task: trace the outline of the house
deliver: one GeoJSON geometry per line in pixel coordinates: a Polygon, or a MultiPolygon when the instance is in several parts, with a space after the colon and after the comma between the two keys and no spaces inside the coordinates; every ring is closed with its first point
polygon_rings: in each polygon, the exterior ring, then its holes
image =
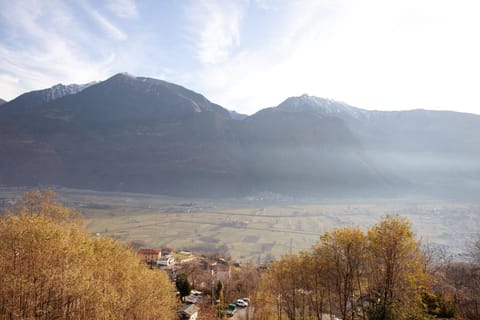
{"type": "Polygon", "coordinates": [[[170,267],[174,265],[175,265],[176,262],[174,257],[169,255],[170,256],[161,256],[156,262],[159,267],[170,267]]]}
{"type": "Polygon", "coordinates": [[[191,252],[187,251],[180,251],[174,254],[174,255],[177,261],[181,264],[189,263],[195,260],[196,258],[191,252]]]}
{"type": "Polygon", "coordinates": [[[142,249],[137,250],[137,254],[140,258],[141,260],[147,264],[154,264],[159,258],[161,254],[161,251],[157,249],[142,248],[142,249]]]}
{"type": "Polygon", "coordinates": [[[198,313],[199,309],[196,305],[192,304],[187,304],[177,311],[177,313],[179,317],[180,320],[196,320],[198,317],[198,313]]]}

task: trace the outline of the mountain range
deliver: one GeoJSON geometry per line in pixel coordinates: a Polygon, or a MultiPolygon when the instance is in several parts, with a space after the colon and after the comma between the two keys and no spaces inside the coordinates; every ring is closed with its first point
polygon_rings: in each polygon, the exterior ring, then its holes
{"type": "Polygon", "coordinates": [[[363,110],[340,102],[306,95],[289,98],[276,107],[263,109],[249,116],[230,111],[210,101],[200,94],[169,82],[121,73],[104,81],[78,85],[57,85],[51,88],[26,93],[0,106],[0,185],[7,186],[55,185],[96,190],[121,191],[191,196],[241,196],[265,193],[299,196],[339,197],[368,196],[432,195],[446,197],[475,197],[480,189],[480,115],[453,112],[418,110],[392,112],[363,110]]]}

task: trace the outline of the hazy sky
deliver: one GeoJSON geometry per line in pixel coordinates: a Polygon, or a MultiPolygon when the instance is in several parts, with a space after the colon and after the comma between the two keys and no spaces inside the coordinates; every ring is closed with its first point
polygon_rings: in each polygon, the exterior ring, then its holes
{"type": "Polygon", "coordinates": [[[61,1],[53,0],[0,0],[0,98],[9,100],[26,91],[45,88],[58,83],[82,83],[94,80],[103,80],[116,73],[125,71],[135,75],[159,78],[179,84],[203,94],[209,99],[227,108],[250,114],[261,108],[277,105],[289,96],[307,94],[339,100],[364,109],[394,110],[420,108],[456,110],[480,114],[480,1],[476,0],[350,0],[308,0],[302,1],[284,0],[219,1],[199,0],[186,1],[82,0],[61,1]]]}

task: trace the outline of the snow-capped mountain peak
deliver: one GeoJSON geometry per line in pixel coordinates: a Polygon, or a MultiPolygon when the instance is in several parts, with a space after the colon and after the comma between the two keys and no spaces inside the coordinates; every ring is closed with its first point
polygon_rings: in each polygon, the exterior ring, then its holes
{"type": "Polygon", "coordinates": [[[58,84],[50,88],[45,90],[45,102],[49,102],[65,96],[78,93],[96,83],[97,82],[88,82],[90,83],[82,84],[70,84],[68,85],[58,84]]]}
{"type": "Polygon", "coordinates": [[[369,111],[353,107],[345,103],[329,99],[303,94],[303,95],[296,97],[291,97],[287,99],[277,107],[292,112],[299,112],[303,111],[312,112],[324,116],[330,116],[349,117],[359,119],[366,117],[369,111]]]}
{"type": "Polygon", "coordinates": [[[45,104],[66,96],[76,94],[93,85],[97,82],[90,82],[85,84],[72,84],[68,85],[58,84],[46,89],[38,90],[25,93],[19,96],[13,100],[1,106],[1,112],[7,114],[19,114],[23,113],[45,104]]]}

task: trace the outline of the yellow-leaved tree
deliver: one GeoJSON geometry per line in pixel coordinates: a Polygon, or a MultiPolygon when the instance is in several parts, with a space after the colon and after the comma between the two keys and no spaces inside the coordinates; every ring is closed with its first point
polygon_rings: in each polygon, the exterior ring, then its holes
{"type": "Polygon", "coordinates": [[[0,219],[0,318],[17,319],[174,319],[176,305],[175,292],[165,273],[147,269],[131,250],[112,239],[92,236],[84,230],[82,219],[76,210],[64,207],[56,201],[55,193],[51,191],[33,191],[25,194],[20,202],[8,210],[0,219]]]}
{"type": "Polygon", "coordinates": [[[327,280],[331,289],[333,289],[336,304],[343,319],[353,318],[355,314],[355,299],[363,295],[361,282],[363,274],[363,267],[366,254],[366,238],[363,232],[359,228],[349,227],[344,227],[335,229],[321,237],[321,242],[317,247],[317,251],[323,252],[323,260],[326,267],[327,280]]]}
{"type": "Polygon", "coordinates": [[[426,271],[424,267],[424,257],[407,218],[387,215],[365,233],[361,229],[354,227],[341,227],[325,233],[309,251],[304,251],[296,255],[287,255],[270,265],[267,271],[262,275],[257,292],[255,308],[262,312],[260,319],[285,319],[293,320],[302,319],[314,319],[321,320],[335,315],[347,320],[383,320],[422,319],[426,312],[421,295],[425,293],[426,271]]]}
{"type": "Polygon", "coordinates": [[[368,280],[368,291],[370,299],[369,312],[369,319],[393,320],[398,319],[413,319],[422,313],[420,301],[422,292],[424,288],[426,275],[423,266],[423,256],[419,245],[411,228],[411,223],[404,217],[387,215],[368,231],[368,252],[366,273],[368,280]]]}

